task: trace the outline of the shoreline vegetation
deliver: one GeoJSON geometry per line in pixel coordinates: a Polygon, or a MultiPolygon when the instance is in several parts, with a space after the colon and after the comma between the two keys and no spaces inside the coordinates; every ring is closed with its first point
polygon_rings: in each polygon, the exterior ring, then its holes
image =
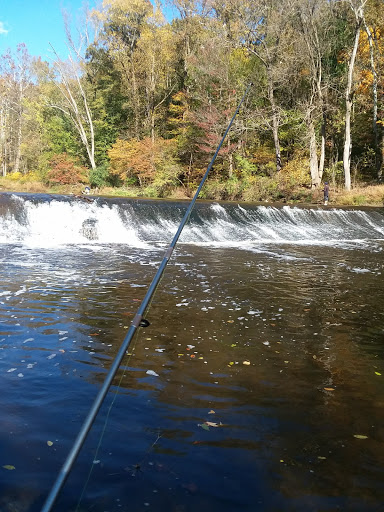
{"type": "MultiPolygon", "coordinates": [[[[220,191],[217,182],[210,183],[209,179],[198,199],[221,201],[236,201],[240,202],[271,203],[279,202],[289,205],[301,204],[324,205],[322,189],[313,189],[302,187],[292,190],[285,196],[282,191],[273,194],[269,194],[260,190],[244,190],[243,194],[234,192],[232,196],[226,191],[224,185],[220,191]]],[[[348,191],[340,186],[334,186],[330,184],[330,199],[328,203],[328,207],[347,206],[363,206],[384,207],[384,184],[361,184],[348,191]]],[[[39,181],[15,180],[11,177],[0,177],[0,192],[15,193],[36,193],[70,195],[82,195],[84,188],[81,184],[71,185],[63,185],[49,186],[39,181]]],[[[126,186],[122,187],[103,187],[91,189],[91,195],[100,196],[120,197],[149,199],[186,200],[193,198],[195,190],[188,190],[183,187],[178,187],[171,190],[166,194],[159,196],[146,193],[146,189],[126,186]]]]}
{"type": "Polygon", "coordinates": [[[69,23],[69,12],[64,18],[69,55],[64,61],[52,47],[54,60],[49,62],[30,55],[24,42],[0,56],[0,169],[2,190],[78,194],[88,185],[94,194],[159,199],[187,199],[192,197],[224,133],[225,138],[199,199],[227,201],[323,204],[323,182],[330,182],[330,205],[383,206],[384,130],[384,14],[377,0],[316,1],[282,0],[275,2],[260,0],[161,0],[154,5],[148,0],[109,0],[96,8],[83,10],[85,18],[69,23]],[[170,19],[165,15],[170,4],[174,13],[170,19]],[[242,98],[242,103],[237,115],[232,118],[242,98]],[[231,130],[225,131],[232,119],[231,130]]]}

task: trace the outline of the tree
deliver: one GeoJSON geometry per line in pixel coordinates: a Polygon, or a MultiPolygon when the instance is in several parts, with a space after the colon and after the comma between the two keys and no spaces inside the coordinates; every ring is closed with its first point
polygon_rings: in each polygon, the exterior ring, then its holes
{"type": "Polygon", "coordinates": [[[346,191],[351,189],[351,176],[350,172],[351,164],[351,152],[352,148],[351,129],[351,116],[354,92],[353,87],[353,77],[354,69],[358,47],[361,29],[364,17],[364,6],[367,0],[348,0],[356,20],[355,29],[354,41],[348,62],[347,79],[347,83],[345,91],[345,136],[344,141],[343,164],[346,191]]]}

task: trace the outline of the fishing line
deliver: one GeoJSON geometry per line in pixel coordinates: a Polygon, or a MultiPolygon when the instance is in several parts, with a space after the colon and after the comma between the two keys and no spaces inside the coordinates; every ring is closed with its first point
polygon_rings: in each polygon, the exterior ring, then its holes
{"type": "MultiPolygon", "coordinates": [[[[75,511],[78,512],[83,498],[93,472],[104,437],[108,425],[110,414],[117,398],[121,385],[123,379],[126,375],[127,370],[123,370],[116,386],[115,392],[113,393],[113,397],[107,411],[105,419],[100,435],[98,443],[96,447],[91,465],[86,479],[80,494],[75,511]]],[[[121,366],[128,366],[130,362],[134,352],[136,346],[140,340],[139,333],[133,340],[133,344],[130,353],[126,352],[126,360],[126,364],[121,366]]],[[[152,305],[152,299],[148,306],[147,311],[148,313],[152,305]]],[[[148,451],[152,448],[152,444],[148,451]]],[[[125,362],[123,358],[122,363],[125,362]]],[[[160,436],[158,438],[154,444],[156,443],[160,436]]]]}
{"type": "Polygon", "coordinates": [[[225,139],[252,85],[252,81],[248,86],[236,109],[226,130],[211,160],[195,194],[189,205],[187,210],[171,243],[166,251],[162,261],[145,295],[126,335],[106,377],[98,393],[71,449],[53,485],[40,512],[50,512],[69,474],[93,423],[123,359],[130,343],[138,327],[146,327],[150,323],[143,317],[159,283],[183,229],[189,219],[196,201],[213,165],[225,139]]]}

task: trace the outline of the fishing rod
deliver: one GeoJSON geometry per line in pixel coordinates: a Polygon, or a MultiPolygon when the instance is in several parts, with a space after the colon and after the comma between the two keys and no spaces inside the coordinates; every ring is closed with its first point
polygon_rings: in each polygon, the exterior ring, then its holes
{"type": "Polygon", "coordinates": [[[87,436],[89,432],[117,371],[135,333],[138,327],[146,327],[150,324],[143,316],[160,281],[166,267],[183,229],[189,218],[195,203],[226,137],[240,108],[253,84],[252,81],[248,86],[211,160],[194,196],[184,216],[172,241],[166,251],[162,261],[145,295],[118,352],[82,426],[74,443],[46,499],[41,512],[50,512],[68,476],[87,436]]]}

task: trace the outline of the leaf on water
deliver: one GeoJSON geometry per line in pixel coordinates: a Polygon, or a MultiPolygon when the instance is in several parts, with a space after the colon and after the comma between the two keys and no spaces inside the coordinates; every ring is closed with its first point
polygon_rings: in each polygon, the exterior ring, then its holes
{"type": "Polygon", "coordinates": [[[151,370],[147,370],[146,373],[148,375],[154,376],[158,376],[160,375],[155,372],[156,371],[151,370]]]}
{"type": "Polygon", "coordinates": [[[219,424],[214,422],[206,421],[205,424],[212,427],[219,427],[219,424]]]}
{"type": "Polygon", "coordinates": [[[316,355],[311,356],[314,357],[312,358],[316,360],[317,358],[317,356],[316,355]]]}
{"type": "Polygon", "coordinates": [[[237,344],[231,344],[231,346],[232,348],[237,346],[237,344]]]}
{"type": "Polygon", "coordinates": [[[381,376],[381,373],[375,371],[375,374],[379,376],[381,376]]]}
{"type": "Polygon", "coordinates": [[[368,439],[368,436],[364,435],[356,434],[353,436],[358,439],[368,439]]]}
{"type": "Polygon", "coordinates": [[[53,442],[48,440],[47,443],[48,446],[52,446],[53,444],[53,442]]]}
{"type": "Polygon", "coordinates": [[[227,323],[234,323],[234,320],[227,320],[227,323]]]}
{"type": "Polygon", "coordinates": [[[229,365],[232,365],[230,366],[234,365],[234,362],[229,362],[229,365]]]}
{"type": "Polygon", "coordinates": [[[208,430],[209,432],[209,426],[207,424],[203,423],[204,424],[199,424],[197,425],[205,430],[208,430]]]}
{"type": "Polygon", "coordinates": [[[11,465],[3,465],[2,467],[5,469],[10,470],[14,470],[16,469],[15,466],[11,465]]]}
{"type": "Polygon", "coordinates": [[[245,360],[244,362],[243,360],[243,365],[250,365],[251,364],[249,360],[245,360]]]}
{"type": "Polygon", "coordinates": [[[333,391],[336,389],[329,387],[324,387],[324,390],[329,391],[333,391]]]}
{"type": "Polygon", "coordinates": [[[215,411],[213,410],[211,410],[207,413],[210,414],[215,414],[215,411]]]}

